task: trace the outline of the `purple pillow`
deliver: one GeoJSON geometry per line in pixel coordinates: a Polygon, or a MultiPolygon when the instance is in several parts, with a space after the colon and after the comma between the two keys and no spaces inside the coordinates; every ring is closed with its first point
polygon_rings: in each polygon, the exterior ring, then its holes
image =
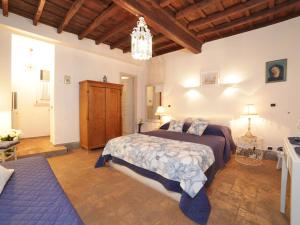
{"type": "Polygon", "coordinates": [[[220,136],[224,136],[223,129],[228,129],[225,126],[213,124],[209,124],[205,130],[203,134],[204,135],[211,135],[220,136]]]}
{"type": "Polygon", "coordinates": [[[170,123],[171,122],[168,122],[164,124],[158,129],[168,130],[170,123]]]}

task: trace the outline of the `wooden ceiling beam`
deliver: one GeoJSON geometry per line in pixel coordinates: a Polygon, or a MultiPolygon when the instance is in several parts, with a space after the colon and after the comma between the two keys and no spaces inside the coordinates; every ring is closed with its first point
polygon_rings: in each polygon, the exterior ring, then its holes
{"type": "Polygon", "coordinates": [[[275,5],[275,0],[269,0],[269,4],[268,2],[270,8],[273,8],[275,5]]]}
{"type": "Polygon", "coordinates": [[[145,5],[145,2],[133,0],[113,0],[115,4],[119,5],[121,7],[131,13],[135,15],[143,15],[149,25],[157,30],[168,38],[172,40],[183,47],[186,48],[195,53],[201,53],[202,42],[189,31],[173,17],[168,14],[156,1],[147,1],[148,5],[145,5]]]}
{"type": "Polygon", "coordinates": [[[89,34],[94,31],[97,27],[101,25],[102,22],[106,20],[106,19],[111,17],[117,12],[118,8],[115,4],[112,4],[107,7],[107,8],[102,11],[100,15],[98,15],[90,25],[82,32],[78,35],[78,37],[80,40],[84,38],[89,34]]]}
{"type": "Polygon", "coordinates": [[[33,24],[36,26],[38,23],[42,14],[46,1],[47,0],[39,0],[39,4],[33,20],[33,24]]]}
{"type": "Polygon", "coordinates": [[[161,43],[158,43],[153,45],[153,50],[155,53],[156,49],[158,49],[165,48],[175,46],[173,45],[178,45],[172,41],[169,40],[161,43]]]}
{"type": "Polygon", "coordinates": [[[123,53],[127,53],[131,51],[131,45],[128,46],[123,49],[123,53]]]}
{"type": "Polygon", "coordinates": [[[200,10],[209,5],[216,3],[219,0],[203,0],[199,2],[188,6],[186,8],[179,10],[176,14],[176,19],[180,19],[192,13],[194,13],[200,10]]]}
{"type": "Polygon", "coordinates": [[[182,48],[182,47],[178,45],[175,45],[168,48],[165,48],[157,50],[154,52],[153,57],[155,57],[165,54],[179,50],[183,49],[182,48]]]}
{"type": "Polygon", "coordinates": [[[169,5],[173,2],[175,1],[173,0],[161,0],[159,4],[161,7],[165,7],[169,5]]]}
{"type": "Polygon", "coordinates": [[[188,29],[194,29],[199,27],[200,26],[211,23],[224,18],[228,17],[237,13],[246,12],[250,9],[259,5],[261,5],[265,3],[264,1],[260,0],[251,0],[244,3],[241,3],[230,7],[223,11],[210,15],[205,18],[201,18],[193,21],[188,24],[188,29]]]}
{"type": "Polygon", "coordinates": [[[126,35],[126,36],[111,44],[110,47],[112,49],[117,48],[123,44],[128,43],[130,43],[130,35],[126,35]]]}
{"type": "Polygon", "coordinates": [[[152,43],[155,44],[160,42],[167,39],[166,38],[165,36],[161,34],[157,34],[157,35],[153,37],[152,43]]]}
{"type": "Polygon", "coordinates": [[[3,16],[6,16],[7,18],[8,14],[8,0],[2,0],[2,6],[3,16]]]}
{"type": "MultiPolygon", "coordinates": [[[[257,29],[272,25],[280,22],[285,21],[292,18],[300,16],[300,12],[298,11],[296,12],[290,13],[286,16],[282,17],[280,17],[272,21],[268,21],[253,25],[246,28],[236,30],[232,32],[229,32],[225,34],[221,35],[221,38],[225,38],[228,37],[236,35],[241,33],[246,32],[257,29]]],[[[219,39],[220,39],[220,37],[215,37],[217,36],[210,38],[205,40],[206,43],[212,41],[219,39]]]]}
{"type": "MultiPolygon", "coordinates": [[[[269,0],[268,2],[269,8],[273,8],[275,5],[275,0],[269,0]]],[[[273,20],[274,18],[273,14],[271,17],[270,15],[270,20],[273,20]]]]}
{"type": "Polygon", "coordinates": [[[221,0],[217,1],[216,0],[216,5],[219,11],[224,11],[225,9],[221,1],[221,0]]]}
{"type": "Polygon", "coordinates": [[[58,26],[57,32],[60,33],[64,30],[64,28],[68,25],[70,21],[75,15],[81,7],[85,1],[86,0],[76,0],[72,5],[65,16],[64,20],[63,21],[59,27],[58,26]]]}
{"type": "Polygon", "coordinates": [[[196,35],[201,36],[213,33],[225,31],[225,30],[234,28],[234,27],[243,25],[251,23],[264,18],[272,15],[278,13],[282,12],[282,10],[286,10],[290,9],[294,7],[300,6],[300,1],[298,0],[290,0],[277,5],[270,9],[269,8],[253,14],[250,16],[245,18],[243,17],[226,24],[222,24],[213,28],[209,28],[199,32],[199,33],[196,35]]]}
{"type": "Polygon", "coordinates": [[[131,18],[126,19],[120,24],[115,25],[114,27],[110,29],[105,33],[103,34],[95,40],[95,42],[97,45],[104,42],[105,41],[109,38],[116,34],[121,32],[125,30],[128,30],[131,26],[133,27],[136,22],[137,19],[135,17],[131,17],[131,18]]]}

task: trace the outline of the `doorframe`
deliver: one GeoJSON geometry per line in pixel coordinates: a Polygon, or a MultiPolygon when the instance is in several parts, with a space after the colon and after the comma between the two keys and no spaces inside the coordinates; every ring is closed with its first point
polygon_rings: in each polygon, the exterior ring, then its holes
{"type": "MultiPolygon", "coordinates": [[[[49,133],[50,143],[53,144],[55,143],[55,128],[54,105],[55,87],[54,85],[56,68],[55,67],[55,61],[56,47],[54,42],[45,39],[41,37],[36,37],[29,34],[22,33],[16,32],[12,32],[10,35],[10,40],[11,44],[10,49],[10,68],[11,72],[10,74],[11,96],[11,101],[13,104],[13,96],[12,96],[14,92],[18,92],[18,89],[15,88],[13,84],[13,69],[12,69],[14,65],[13,50],[13,42],[14,36],[16,37],[20,37],[26,39],[30,39],[34,42],[41,42],[47,45],[51,45],[52,50],[50,51],[53,51],[53,64],[50,73],[49,87],[50,97],[49,105],[43,107],[47,107],[49,111],[49,133]]],[[[11,109],[11,127],[12,129],[14,125],[15,115],[12,115],[16,112],[15,111],[12,104],[11,109]]],[[[43,136],[38,136],[34,137],[28,137],[30,138],[34,138],[45,137],[43,136]]]]}
{"type": "MultiPolygon", "coordinates": [[[[137,93],[138,79],[136,75],[122,72],[120,72],[120,76],[119,75],[120,83],[121,85],[122,83],[122,78],[121,78],[122,76],[126,76],[132,78],[133,80],[133,84],[134,92],[133,90],[134,99],[133,106],[134,104],[133,108],[134,112],[133,120],[134,132],[137,132],[137,125],[136,127],[137,121],[137,93]]],[[[124,121],[123,119],[122,117],[122,121],[124,121]]],[[[123,134],[123,129],[122,132],[123,134]]],[[[122,94],[123,96],[123,93],[122,94]]],[[[123,124],[122,125],[123,127],[123,124]]]]}

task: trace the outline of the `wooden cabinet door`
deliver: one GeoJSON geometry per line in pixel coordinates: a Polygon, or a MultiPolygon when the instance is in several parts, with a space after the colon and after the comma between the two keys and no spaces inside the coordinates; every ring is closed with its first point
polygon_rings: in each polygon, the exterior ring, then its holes
{"type": "Polygon", "coordinates": [[[89,91],[89,119],[88,117],[89,123],[89,148],[94,148],[101,147],[105,146],[106,142],[105,120],[106,120],[105,110],[106,100],[106,88],[102,87],[90,86],[89,91]]]}
{"type": "Polygon", "coordinates": [[[106,91],[106,138],[108,142],[111,139],[122,135],[122,129],[121,108],[121,96],[122,92],[121,89],[107,88],[106,91]]]}

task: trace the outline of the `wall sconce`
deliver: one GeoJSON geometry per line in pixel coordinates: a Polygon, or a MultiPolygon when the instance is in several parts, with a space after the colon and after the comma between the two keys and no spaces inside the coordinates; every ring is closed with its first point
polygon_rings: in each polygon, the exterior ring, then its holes
{"type": "Polygon", "coordinates": [[[188,90],[185,94],[188,99],[192,101],[199,99],[201,96],[201,94],[199,93],[200,92],[194,89],[189,89],[191,90],[188,90]]]}
{"type": "Polygon", "coordinates": [[[200,80],[198,79],[193,78],[189,78],[189,79],[184,80],[183,85],[184,88],[192,88],[199,87],[200,85],[200,80]]]}
{"type": "Polygon", "coordinates": [[[233,96],[238,90],[238,88],[232,87],[227,87],[223,92],[224,95],[230,97],[228,96],[233,96]]]}

